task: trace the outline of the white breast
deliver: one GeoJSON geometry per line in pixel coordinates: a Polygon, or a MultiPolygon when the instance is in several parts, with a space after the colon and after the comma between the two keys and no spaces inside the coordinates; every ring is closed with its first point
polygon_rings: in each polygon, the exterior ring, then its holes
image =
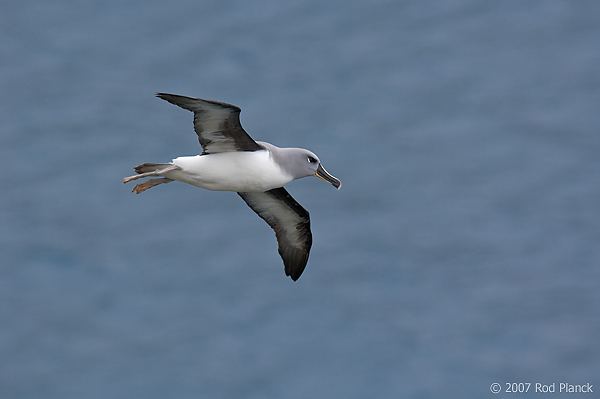
{"type": "Polygon", "coordinates": [[[220,191],[255,192],[262,192],[282,186],[293,180],[292,176],[284,172],[273,160],[268,151],[255,151],[251,152],[229,152],[176,158],[172,162],[182,169],[170,172],[164,176],[176,180],[206,189],[220,191]]]}

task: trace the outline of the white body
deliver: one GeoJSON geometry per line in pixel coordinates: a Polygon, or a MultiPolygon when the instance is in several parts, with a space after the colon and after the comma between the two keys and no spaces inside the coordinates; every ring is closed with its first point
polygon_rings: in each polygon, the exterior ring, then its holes
{"type": "Polygon", "coordinates": [[[293,180],[292,176],[284,172],[272,158],[269,151],[251,151],[229,152],[192,156],[177,157],[172,163],[182,169],[165,172],[162,176],[187,183],[195,186],[211,190],[220,191],[251,192],[262,192],[283,186],[293,180]]]}

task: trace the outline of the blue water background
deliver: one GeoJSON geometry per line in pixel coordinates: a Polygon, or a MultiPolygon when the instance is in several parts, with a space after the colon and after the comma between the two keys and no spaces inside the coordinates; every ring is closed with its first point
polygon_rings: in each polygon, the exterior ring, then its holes
{"type": "MultiPolygon", "coordinates": [[[[0,12],[0,398],[491,398],[490,384],[512,382],[592,384],[600,392],[600,1],[499,1],[451,0],[428,2],[314,0],[204,1],[31,0],[2,2],[0,12]],[[156,90],[224,101],[241,106],[243,127],[257,140],[311,149],[343,184],[340,192],[314,177],[291,182],[287,189],[311,213],[314,243],[308,268],[296,284],[284,275],[273,232],[235,194],[209,192],[179,183],[161,186],[136,197],[121,181],[141,162],[162,162],[199,152],[190,113],[153,97],[156,90]]],[[[532,392],[523,395],[502,393],[496,397],[531,397],[532,392]]],[[[557,393],[552,398],[579,397],[557,393]]]]}

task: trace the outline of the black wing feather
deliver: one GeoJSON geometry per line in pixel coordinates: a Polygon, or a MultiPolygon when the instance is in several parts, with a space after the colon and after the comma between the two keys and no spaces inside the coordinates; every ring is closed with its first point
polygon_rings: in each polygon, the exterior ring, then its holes
{"type": "Polygon", "coordinates": [[[238,192],[242,199],[264,220],[268,223],[275,232],[278,243],[278,250],[283,261],[286,275],[291,277],[294,282],[298,279],[306,267],[312,242],[309,213],[283,188],[277,188],[264,192],[238,192]]]}
{"type": "Polygon", "coordinates": [[[241,125],[239,117],[241,110],[239,107],[233,105],[220,102],[164,93],[157,93],[156,96],[171,103],[194,113],[194,129],[197,135],[204,154],[224,152],[243,151],[252,151],[264,149],[252,139],[244,130],[241,125]]]}

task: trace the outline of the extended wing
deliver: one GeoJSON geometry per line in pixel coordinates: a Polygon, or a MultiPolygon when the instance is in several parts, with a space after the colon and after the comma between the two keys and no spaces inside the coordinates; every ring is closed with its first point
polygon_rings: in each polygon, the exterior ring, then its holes
{"type": "Polygon", "coordinates": [[[194,128],[197,135],[204,154],[224,152],[243,151],[254,151],[263,149],[245,132],[240,123],[239,116],[241,109],[233,105],[220,102],[164,93],[157,93],[156,96],[171,103],[194,113],[194,128]]]}
{"type": "Polygon", "coordinates": [[[279,253],[283,260],[286,275],[291,277],[296,282],[306,267],[312,242],[309,214],[301,205],[296,202],[284,188],[277,188],[264,192],[238,192],[242,199],[263,219],[274,229],[277,239],[279,253]]]}

